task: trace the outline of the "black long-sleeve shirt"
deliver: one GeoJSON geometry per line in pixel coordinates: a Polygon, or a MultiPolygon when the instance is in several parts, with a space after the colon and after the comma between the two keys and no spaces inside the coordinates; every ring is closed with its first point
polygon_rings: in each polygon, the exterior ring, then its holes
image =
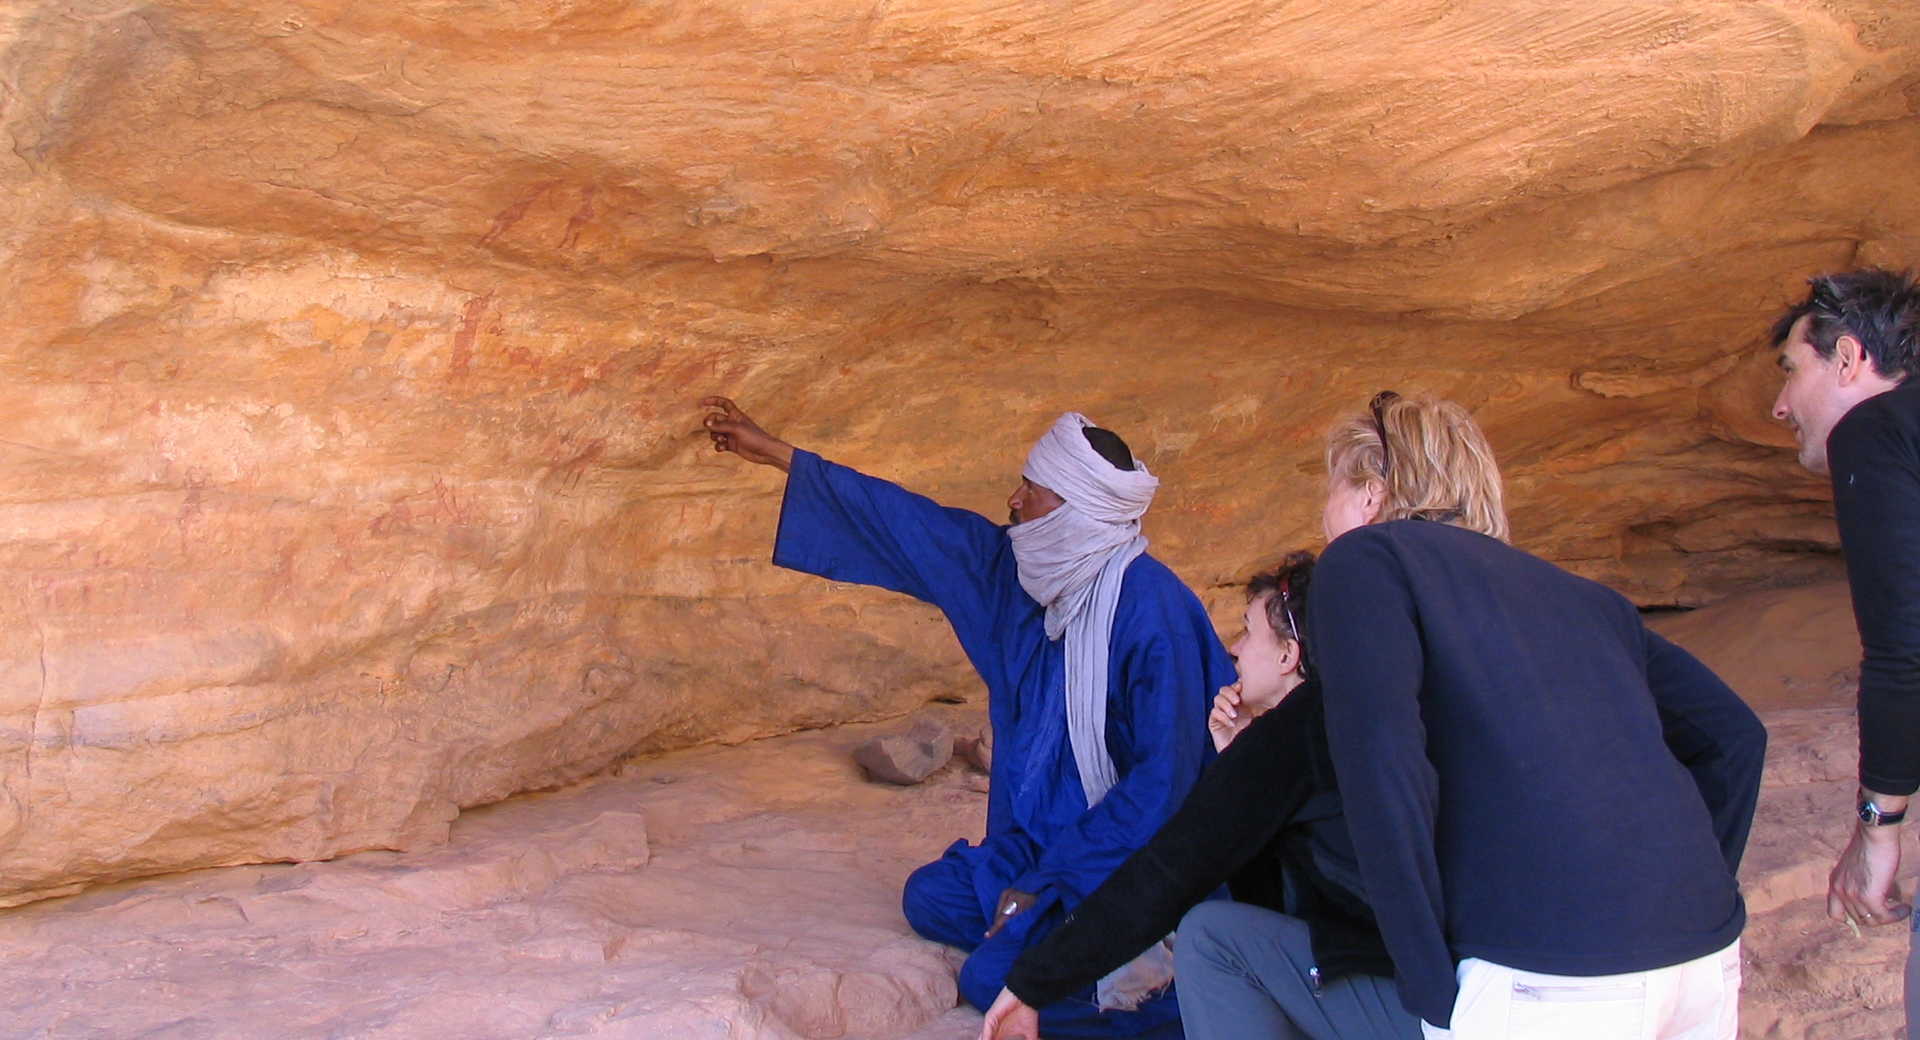
{"type": "Polygon", "coordinates": [[[1869,790],[1891,795],[1908,795],[1920,788],[1920,379],[1911,379],[1899,387],[1856,404],[1831,431],[1827,447],[1838,525],[1863,652],[1859,693],[1860,781],[1869,790]]]}
{"type": "Polygon", "coordinates": [[[1358,895],[1358,877],[1327,750],[1319,684],[1308,681],[1250,724],[1206,771],[1175,815],[1076,909],[1068,921],[1021,955],[1008,975],[1007,986],[1030,1007],[1046,1006],[1092,984],[1172,931],[1185,911],[1226,882],[1236,899],[1294,915],[1306,921],[1319,968],[1326,979],[1353,973],[1392,975],[1392,967],[1366,904],[1358,895]]]}
{"type": "Polygon", "coordinates": [[[1766,736],[1753,712],[1695,658],[1645,629],[1634,606],[1618,594],[1484,535],[1442,523],[1406,520],[1358,528],[1329,545],[1316,571],[1307,633],[1324,688],[1329,744],[1365,886],[1393,961],[1404,1006],[1430,1023],[1447,1026],[1456,996],[1455,959],[1474,957],[1525,970],[1580,977],[1648,970],[1716,952],[1738,937],[1745,917],[1735,878],[1757,798],[1766,736]]]}

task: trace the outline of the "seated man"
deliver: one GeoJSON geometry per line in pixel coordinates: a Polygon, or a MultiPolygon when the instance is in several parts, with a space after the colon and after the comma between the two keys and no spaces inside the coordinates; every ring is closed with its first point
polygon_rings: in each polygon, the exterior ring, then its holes
{"type": "MultiPolygon", "coordinates": [[[[1073,412],[1061,417],[1035,446],[1009,502],[1012,524],[1004,527],[831,463],[768,435],[726,398],[708,398],[705,424],[716,448],[790,473],[773,558],[779,566],[906,593],[941,608],[986,686],[995,741],[985,838],[977,845],[961,840],[909,878],[903,896],[904,915],[918,934],[971,952],[958,976],[962,996],[981,1010],[991,1005],[1018,953],[1050,932],[1179,806],[1212,754],[1206,726],[1211,693],[1232,680],[1232,665],[1197,598],[1170,570],[1146,554],[1139,523],[1158,484],[1118,437],[1073,412]]],[[[1140,1000],[1157,976],[1151,969],[1126,972],[1130,986],[1093,986],[1048,1009],[1041,1020],[1048,1037],[1179,1035],[1178,1009],[1171,992],[1140,1000]]]]}

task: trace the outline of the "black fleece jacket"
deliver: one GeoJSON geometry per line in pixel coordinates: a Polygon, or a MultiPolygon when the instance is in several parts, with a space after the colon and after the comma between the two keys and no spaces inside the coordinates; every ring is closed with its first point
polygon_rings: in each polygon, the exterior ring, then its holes
{"type": "Polygon", "coordinates": [[[1912,378],[1896,388],[1855,405],[1830,432],[1827,448],[1838,524],[1863,651],[1859,697],[1861,783],[1870,790],[1891,795],[1909,795],[1920,787],[1920,378],[1912,378]]]}
{"type": "Polygon", "coordinates": [[[1392,967],[1366,904],[1358,894],[1359,877],[1328,756],[1319,684],[1307,681],[1250,724],[1210,766],[1175,815],[1075,910],[1066,923],[1022,954],[1008,975],[1007,986],[1029,1006],[1039,1007],[1067,997],[1119,967],[1174,929],[1182,915],[1225,882],[1236,899],[1304,919],[1323,979],[1353,973],[1392,975],[1392,967]]]}

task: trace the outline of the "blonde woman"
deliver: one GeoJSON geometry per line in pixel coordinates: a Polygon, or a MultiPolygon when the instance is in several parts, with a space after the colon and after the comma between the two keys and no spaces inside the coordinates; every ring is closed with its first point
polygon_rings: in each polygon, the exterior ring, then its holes
{"type": "Polygon", "coordinates": [[[1400,997],[1430,1038],[1734,1038],[1744,906],[1734,881],[1757,797],[1766,734],[1751,711],[1700,662],[1648,630],[1625,597],[1510,546],[1499,472],[1483,434],[1464,409],[1452,403],[1384,394],[1329,435],[1324,551],[1307,624],[1310,654],[1322,679],[1330,749],[1364,885],[1395,966],[1400,997]]]}

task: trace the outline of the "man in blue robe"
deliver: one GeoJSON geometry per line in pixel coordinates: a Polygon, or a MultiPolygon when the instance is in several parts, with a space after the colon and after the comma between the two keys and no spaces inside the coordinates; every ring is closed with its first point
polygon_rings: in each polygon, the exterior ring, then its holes
{"type": "MultiPolygon", "coordinates": [[[[903,913],[919,935],[970,951],[957,980],[964,999],[983,1010],[992,1004],[1017,954],[1049,932],[1177,809],[1213,752],[1205,724],[1214,692],[1235,679],[1232,664],[1197,598],[1169,569],[1145,553],[1138,522],[1157,484],[1117,437],[1070,412],[1035,447],[1009,503],[1012,524],[1005,527],[824,460],[766,434],[727,398],[704,399],[713,446],[789,473],[772,562],[834,580],[874,585],[911,595],[942,609],[986,687],[994,742],[985,839],[975,845],[962,839],[907,879],[903,913]]],[[[1171,968],[1144,957],[1087,992],[1042,1011],[1042,1031],[1051,1037],[1179,1036],[1178,1008],[1171,990],[1147,997],[1171,968]]]]}

